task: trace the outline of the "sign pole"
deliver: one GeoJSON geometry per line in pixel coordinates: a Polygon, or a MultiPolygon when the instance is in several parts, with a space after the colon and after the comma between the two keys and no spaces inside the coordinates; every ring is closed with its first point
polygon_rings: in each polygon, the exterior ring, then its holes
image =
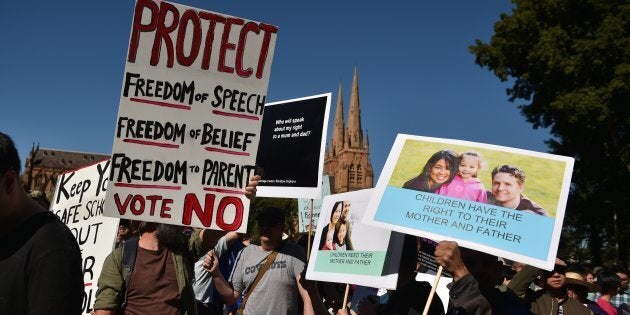
{"type": "Polygon", "coordinates": [[[349,284],[346,284],[346,286],[344,296],[342,307],[344,309],[346,308],[348,299],[349,291],[349,284]]]}
{"type": "Polygon", "coordinates": [[[437,271],[436,277],[435,279],[429,295],[423,312],[422,315],[427,315],[433,298],[435,294],[443,269],[443,266],[440,265],[437,271]]]}
{"type": "Polygon", "coordinates": [[[314,201],[312,198],[310,201],[309,218],[308,234],[307,257],[307,261],[310,257],[311,247],[311,239],[313,220],[313,213],[314,201]]]}

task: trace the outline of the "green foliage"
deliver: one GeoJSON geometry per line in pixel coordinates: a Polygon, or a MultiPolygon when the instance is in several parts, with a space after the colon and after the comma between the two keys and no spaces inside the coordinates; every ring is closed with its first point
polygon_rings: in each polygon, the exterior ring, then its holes
{"type": "Polygon", "coordinates": [[[495,26],[495,32],[488,44],[478,40],[469,50],[476,55],[476,64],[491,70],[501,81],[509,81],[513,86],[506,91],[510,100],[518,102],[523,115],[535,128],[548,127],[553,137],[546,142],[553,153],[576,157],[572,191],[567,212],[570,219],[566,220],[563,242],[574,242],[580,248],[564,245],[567,250],[566,255],[580,256],[596,263],[619,261],[627,265],[630,234],[628,207],[630,196],[630,141],[629,136],[630,114],[630,3],[626,0],[513,0],[514,6],[511,14],[503,14],[495,26]],[[618,245],[619,253],[602,251],[601,247],[610,248],[618,245]],[[592,248],[589,253],[581,253],[583,248],[592,248]]]}

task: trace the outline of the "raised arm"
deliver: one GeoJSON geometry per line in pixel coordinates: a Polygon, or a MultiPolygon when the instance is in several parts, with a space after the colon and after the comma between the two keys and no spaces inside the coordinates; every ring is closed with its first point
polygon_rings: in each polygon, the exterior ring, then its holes
{"type": "Polygon", "coordinates": [[[206,271],[209,272],[212,277],[215,288],[222,298],[227,305],[231,305],[235,303],[241,295],[241,293],[233,289],[230,285],[224,278],[218,268],[219,267],[218,258],[214,252],[215,251],[210,251],[204,259],[203,266],[206,271]]]}
{"type": "Polygon", "coordinates": [[[535,280],[539,273],[540,269],[529,265],[525,265],[521,270],[514,275],[512,279],[508,285],[508,288],[518,297],[522,299],[526,297],[528,289],[531,283],[535,280]]]}

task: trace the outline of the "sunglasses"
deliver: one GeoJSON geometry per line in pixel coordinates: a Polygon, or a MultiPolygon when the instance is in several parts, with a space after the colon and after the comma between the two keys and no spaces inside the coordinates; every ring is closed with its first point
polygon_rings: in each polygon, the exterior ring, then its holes
{"type": "Polygon", "coordinates": [[[568,266],[556,265],[555,265],[553,270],[551,271],[544,271],[542,272],[546,275],[551,275],[555,273],[564,274],[566,273],[567,267],[568,266]]]}

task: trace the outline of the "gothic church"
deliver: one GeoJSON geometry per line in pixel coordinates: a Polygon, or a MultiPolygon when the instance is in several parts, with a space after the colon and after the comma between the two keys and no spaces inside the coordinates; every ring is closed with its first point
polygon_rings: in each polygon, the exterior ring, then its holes
{"type": "Polygon", "coordinates": [[[360,107],[357,69],[355,68],[350,99],[350,106],[348,114],[348,122],[347,127],[344,120],[344,113],[341,84],[339,86],[334,122],[332,137],[330,144],[326,151],[324,165],[324,173],[330,176],[332,194],[358,190],[373,187],[373,170],[369,155],[369,141],[366,133],[365,139],[361,127],[361,112],[360,107]]]}

